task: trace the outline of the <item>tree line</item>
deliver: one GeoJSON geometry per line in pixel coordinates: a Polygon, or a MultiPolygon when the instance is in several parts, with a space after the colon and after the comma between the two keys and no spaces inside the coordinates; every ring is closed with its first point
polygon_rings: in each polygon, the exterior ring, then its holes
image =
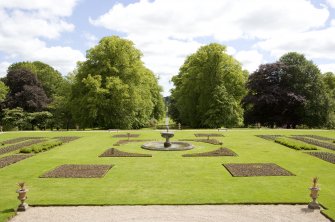
{"type": "Polygon", "coordinates": [[[255,72],[249,74],[236,59],[226,53],[226,47],[215,42],[201,47],[193,54],[189,55],[172,80],[175,86],[165,104],[161,94],[162,88],[158,84],[158,78],[141,61],[142,54],[131,41],[115,36],[102,38],[97,45],[87,51],[85,62],[78,62],[76,69],[64,77],[56,70],[47,64],[38,61],[13,63],[7,70],[7,74],[0,82],[0,125],[5,130],[16,128],[21,130],[40,128],[63,129],[76,128],[135,129],[146,127],[159,121],[165,114],[165,105],[169,107],[169,114],[176,123],[195,128],[212,128],[225,127],[258,126],[295,128],[298,126],[335,128],[335,75],[331,73],[322,74],[316,65],[301,54],[294,52],[287,53],[274,63],[261,64],[255,72]]]}
{"type": "Polygon", "coordinates": [[[23,129],[33,129],[37,127],[41,129],[49,128],[53,129],[86,128],[122,129],[141,128],[162,118],[165,108],[161,93],[162,89],[158,84],[158,79],[149,69],[145,67],[141,59],[142,54],[131,41],[115,36],[102,38],[98,45],[87,51],[86,61],[78,63],[77,68],[71,73],[65,77],[50,66],[41,62],[20,62],[13,64],[8,68],[7,75],[1,79],[0,83],[1,125],[5,131],[14,128],[23,129]]]}

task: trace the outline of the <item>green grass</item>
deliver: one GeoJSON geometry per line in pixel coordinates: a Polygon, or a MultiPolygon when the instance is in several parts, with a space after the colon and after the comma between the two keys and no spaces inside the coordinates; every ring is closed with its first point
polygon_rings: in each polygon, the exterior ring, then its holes
{"type": "MultiPolygon", "coordinates": [[[[170,152],[145,150],[140,148],[141,143],[130,143],[116,147],[122,151],[153,154],[152,158],[99,158],[98,156],[115,143],[119,139],[111,137],[118,132],[28,132],[0,134],[0,142],[7,139],[25,136],[43,136],[47,137],[66,136],[81,136],[82,138],[56,147],[48,151],[36,154],[35,156],[1,169],[0,171],[0,221],[4,221],[10,216],[14,214],[12,210],[16,208],[18,204],[16,191],[18,182],[25,181],[29,190],[27,202],[32,205],[110,205],[169,204],[222,204],[245,203],[306,203],[310,201],[308,188],[312,185],[312,178],[318,175],[321,188],[319,202],[328,209],[323,212],[335,220],[335,165],[295,150],[285,148],[277,143],[256,137],[257,134],[278,134],[283,135],[310,134],[335,137],[335,131],[307,130],[257,130],[237,129],[224,132],[225,137],[220,138],[224,147],[230,148],[237,153],[238,157],[192,157],[184,158],[181,154],[213,151],[221,146],[194,142],[190,142],[197,148],[186,151],[174,151],[170,152]],[[62,164],[111,164],[115,165],[103,178],[93,179],[66,179],[38,178],[43,174],[62,164]],[[288,177],[232,177],[222,165],[224,163],[275,163],[296,175],[288,177]]],[[[162,140],[158,131],[143,130],[139,131],[125,131],[140,134],[139,139],[162,140]]],[[[196,131],[175,131],[175,135],[172,141],[195,138],[196,131]]],[[[201,131],[206,134],[214,131],[201,131]]],[[[327,150],[317,147],[321,151],[327,150]]]]}
{"type": "Polygon", "coordinates": [[[312,145],[299,141],[290,138],[280,137],[275,139],[275,142],[296,150],[317,150],[316,146],[312,145]]]}

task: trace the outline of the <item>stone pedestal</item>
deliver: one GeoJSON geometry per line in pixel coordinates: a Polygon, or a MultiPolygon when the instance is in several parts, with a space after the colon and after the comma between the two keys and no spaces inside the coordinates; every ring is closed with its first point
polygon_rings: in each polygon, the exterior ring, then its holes
{"type": "Polygon", "coordinates": [[[171,139],[174,135],[174,133],[172,132],[163,132],[162,131],[161,136],[167,140],[164,142],[164,147],[166,148],[171,147],[170,137],[171,139]]]}
{"type": "Polygon", "coordinates": [[[317,187],[312,187],[308,189],[312,190],[311,191],[310,196],[312,199],[312,201],[308,204],[308,208],[311,209],[320,209],[320,205],[318,203],[316,199],[317,199],[318,195],[319,188],[317,187]]]}
{"type": "Polygon", "coordinates": [[[17,211],[26,211],[28,207],[28,204],[24,202],[27,198],[26,194],[28,191],[29,190],[24,188],[24,183],[19,183],[18,185],[22,188],[16,191],[17,194],[18,192],[18,200],[22,201],[20,202],[22,203],[18,206],[17,211]]]}

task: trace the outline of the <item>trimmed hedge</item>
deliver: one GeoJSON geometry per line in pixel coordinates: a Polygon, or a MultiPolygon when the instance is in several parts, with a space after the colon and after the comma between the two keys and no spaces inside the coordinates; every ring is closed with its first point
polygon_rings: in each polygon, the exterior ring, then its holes
{"type": "Polygon", "coordinates": [[[280,137],[275,139],[275,142],[288,147],[291,148],[298,150],[317,150],[317,148],[315,146],[311,145],[298,141],[297,141],[293,139],[280,137]]]}
{"type": "Polygon", "coordinates": [[[21,149],[20,152],[21,153],[37,153],[41,152],[46,151],[53,148],[57,146],[59,146],[63,144],[63,142],[57,141],[49,141],[41,144],[37,144],[27,147],[21,149]]]}

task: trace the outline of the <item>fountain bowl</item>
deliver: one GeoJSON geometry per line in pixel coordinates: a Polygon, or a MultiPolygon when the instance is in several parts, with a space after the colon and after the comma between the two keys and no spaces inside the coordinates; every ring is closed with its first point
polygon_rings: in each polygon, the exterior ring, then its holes
{"type": "Polygon", "coordinates": [[[141,147],[144,149],[162,151],[180,151],[193,149],[195,147],[191,144],[186,142],[171,142],[171,145],[167,147],[164,144],[164,142],[150,142],[143,144],[141,147]]]}

